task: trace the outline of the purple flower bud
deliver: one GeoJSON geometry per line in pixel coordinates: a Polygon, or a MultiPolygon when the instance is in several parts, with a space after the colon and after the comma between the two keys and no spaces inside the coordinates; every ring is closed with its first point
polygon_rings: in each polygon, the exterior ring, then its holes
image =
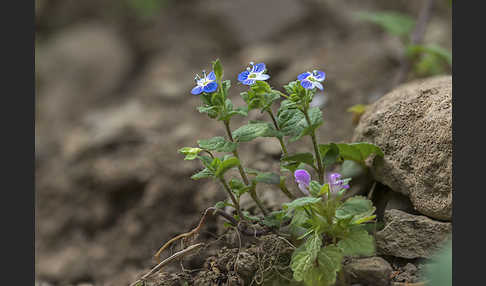
{"type": "Polygon", "coordinates": [[[310,195],[308,188],[311,180],[311,176],[310,175],[306,170],[302,169],[299,169],[294,172],[295,181],[297,182],[297,183],[300,190],[306,195],[310,195]]]}
{"type": "Polygon", "coordinates": [[[341,174],[337,173],[331,173],[328,177],[329,188],[331,193],[332,194],[336,194],[343,189],[349,189],[349,185],[344,182],[346,181],[339,179],[341,178],[341,174]]]}

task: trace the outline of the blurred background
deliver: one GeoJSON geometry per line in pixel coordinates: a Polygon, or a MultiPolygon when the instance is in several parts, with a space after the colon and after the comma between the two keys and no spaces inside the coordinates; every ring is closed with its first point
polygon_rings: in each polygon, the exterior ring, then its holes
{"type": "MultiPolygon", "coordinates": [[[[203,1],[187,0],[36,0],[36,121],[35,125],[36,195],[35,267],[37,285],[127,285],[153,264],[152,255],[168,239],[195,226],[205,208],[225,198],[219,186],[209,181],[193,181],[188,178],[200,168],[197,162],[185,161],[177,151],[180,147],[196,145],[196,140],[225,134],[220,125],[196,111],[200,99],[190,95],[195,73],[210,69],[210,62],[219,57],[225,69],[225,77],[233,82],[232,99],[236,106],[244,104],[237,94],[246,88],[236,84],[236,76],[252,61],[264,61],[271,76],[269,83],[279,89],[302,72],[319,68],[327,73],[324,93],[315,100],[322,108],[325,122],[318,135],[321,142],[350,140],[353,130],[353,114],[348,111],[351,106],[371,103],[401,82],[451,72],[452,20],[450,0],[341,1],[325,0],[207,0],[203,1]]],[[[247,166],[268,171],[277,166],[280,154],[278,140],[259,140],[243,145],[241,155],[247,166]]],[[[276,202],[271,191],[260,194],[268,205],[276,202]]],[[[218,229],[210,222],[205,230],[209,238],[218,229]]],[[[240,118],[231,124],[234,130],[249,118],[240,118]]],[[[307,147],[290,145],[292,152],[307,147]]],[[[261,118],[261,114],[251,114],[250,119],[261,118]]]]}

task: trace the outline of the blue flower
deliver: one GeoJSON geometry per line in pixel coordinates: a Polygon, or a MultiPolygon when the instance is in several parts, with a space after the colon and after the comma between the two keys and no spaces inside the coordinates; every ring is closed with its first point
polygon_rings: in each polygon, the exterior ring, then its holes
{"type": "Polygon", "coordinates": [[[267,74],[264,74],[266,67],[264,63],[260,63],[254,64],[253,62],[249,62],[250,66],[244,71],[239,74],[238,76],[238,80],[243,84],[248,85],[252,85],[258,80],[263,81],[268,79],[271,77],[267,74]]]}
{"type": "Polygon", "coordinates": [[[321,71],[317,70],[315,70],[311,73],[312,72],[305,72],[301,74],[298,76],[298,80],[300,80],[302,86],[306,89],[313,89],[317,87],[318,89],[323,90],[323,87],[321,83],[325,78],[325,73],[321,71]]]}
{"type": "Polygon", "coordinates": [[[192,89],[191,92],[193,95],[197,95],[203,92],[210,93],[211,93],[217,90],[218,86],[219,85],[215,82],[216,78],[214,71],[211,71],[207,76],[205,71],[203,71],[203,75],[202,79],[199,75],[196,75],[194,79],[197,85],[197,86],[192,89]]]}

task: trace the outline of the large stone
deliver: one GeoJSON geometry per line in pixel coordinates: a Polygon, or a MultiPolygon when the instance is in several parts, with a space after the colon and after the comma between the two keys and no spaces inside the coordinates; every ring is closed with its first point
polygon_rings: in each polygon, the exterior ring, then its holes
{"type": "Polygon", "coordinates": [[[416,81],[402,86],[389,93],[373,104],[367,109],[355,131],[353,141],[363,141],[373,143],[381,147],[385,155],[384,159],[376,158],[371,169],[376,180],[388,186],[393,190],[409,196],[414,208],[421,213],[436,219],[450,221],[452,216],[452,80],[451,76],[442,76],[424,80],[416,81]]]}
{"type": "Polygon", "coordinates": [[[393,270],[391,266],[387,261],[380,257],[371,257],[369,258],[358,259],[344,266],[344,272],[346,279],[347,283],[359,283],[363,285],[381,286],[385,286],[389,285],[390,281],[390,277],[393,270]]]}
{"type": "Polygon", "coordinates": [[[394,209],[385,211],[385,227],[380,231],[376,233],[376,240],[377,252],[382,255],[389,255],[408,259],[421,258],[430,258],[442,245],[450,236],[452,231],[452,224],[448,222],[441,222],[433,220],[425,216],[415,215],[409,214],[399,210],[394,209]]]}

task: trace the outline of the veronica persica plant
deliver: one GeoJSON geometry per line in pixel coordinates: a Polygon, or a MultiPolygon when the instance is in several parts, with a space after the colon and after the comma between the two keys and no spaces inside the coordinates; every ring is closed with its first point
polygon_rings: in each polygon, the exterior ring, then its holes
{"type": "MultiPolygon", "coordinates": [[[[220,123],[226,135],[200,139],[195,146],[181,148],[179,152],[185,155],[185,160],[199,159],[203,168],[190,178],[197,180],[208,178],[218,182],[228,198],[224,201],[217,202],[214,207],[209,208],[226,219],[238,232],[249,235],[259,235],[271,232],[278,234],[286,233],[298,247],[293,254],[290,266],[293,272],[293,278],[308,285],[333,285],[344,256],[372,255],[374,251],[374,241],[363,225],[375,220],[373,203],[363,197],[355,196],[344,200],[343,196],[350,187],[350,179],[336,172],[325,175],[325,170],[337,167],[345,160],[352,160],[364,166],[367,158],[372,155],[383,156],[382,151],[375,145],[364,142],[319,144],[317,130],[323,123],[321,109],[310,105],[316,90],[323,90],[322,83],[326,74],[319,70],[301,73],[296,80],[284,86],[284,92],[274,88],[267,81],[270,77],[264,62],[250,64],[236,79],[247,89],[240,93],[246,106],[235,107],[229,95],[231,80],[225,80],[221,61],[215,60],[210,73],[195,77],[196,85],[190,92],[200,97],[203,104],[197,109],[220,123]],[[266,138],[279,141],[282,151],[280,161],[281,173],[274,173],[267,170],[256,170],[248,166],[240,152],[240,146],[258,138],[266,138]],[[289,198],[289,202],[284,204],[276,211],[270,212],[265,203],[261,201],[259,192],[269,192],[268,185],[275,185],[289,198]],[[232,127],[232,116],[246,116],[254,110],[266,115],[266,119],[251,121],[241,127],[232,127]],[[309,152],[291,153],[287,146],[308,135],[313,140],[309,152]],[[252,214],[240,207],[240,197],[250,195],[257,208],[252,214]],[[297,192],[286,185],[288,176],[293,177],[297,192]],[[255,231],[258,225],[265,225],[263,230],[255,231]],[[311,172],[317,175],[317,180],[312,180],[311,172]],[[235,168],[234,176],[227,172],[235,168]]],[[[200,229],[199,228],[175,238],[161,248],[157,255],[171,243],[200,229]]]]}

